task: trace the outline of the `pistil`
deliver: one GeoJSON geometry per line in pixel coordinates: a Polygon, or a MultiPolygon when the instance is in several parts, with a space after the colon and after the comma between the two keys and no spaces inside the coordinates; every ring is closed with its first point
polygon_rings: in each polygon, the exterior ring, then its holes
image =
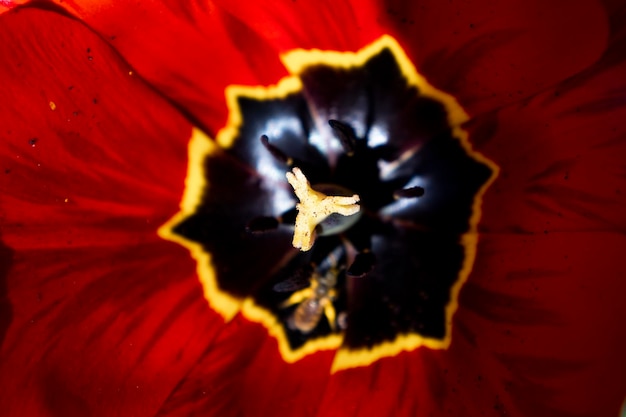
{"type": "Polygon", "coordinates": [[[360,208],[359,204],[360,198],[357,194],[350,196],[330,196],[312,189],[308,180],[299,168],[295,167],[291,172],[287,172],[286,176],[300,202],[296,206],[298,213],[295,223],[294,237],[292,242],[293,246],[303,251],[307,251],[312,248],[315,238],[315,229],[318,224],[322,222],[332,214],[336,213],[345,216],[350,216],[359,212],[360,208]]]}

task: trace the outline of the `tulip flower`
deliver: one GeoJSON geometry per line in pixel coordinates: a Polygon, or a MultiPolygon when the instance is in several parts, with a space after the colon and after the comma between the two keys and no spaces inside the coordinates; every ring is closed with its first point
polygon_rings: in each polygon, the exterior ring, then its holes
{"type": "Polygon", "coordinates": [[[53,2],[0,2],[0,176],[0,411],[18,416],[562,416],[619,417],[626,397],[625,267],[622,260],[626,247],[626,8],[618,1],[403,2],[215,1],[202,2],[61,0],[53,2]]]}

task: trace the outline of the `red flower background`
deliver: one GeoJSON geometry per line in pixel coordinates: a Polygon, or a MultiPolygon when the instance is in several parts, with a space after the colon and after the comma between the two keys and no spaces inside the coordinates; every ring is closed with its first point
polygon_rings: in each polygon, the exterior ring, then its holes
{"type": "Polygon", "coordinates": [[[34,7],[14,8],[13,1],[0,2],[0,138],[0,237],[2,241],[0,279],[0,410],[10,416],[174,416],[178,415],[253,416],[571,416],[616,417],[626,394],[626,302],[626,267],[622,261],[626,247],[626,11],[623,1],[438,1],[397,2],[221,1],[209,2],[59,1],[58,6],[37,2],[34,7]],[[195,274],[195,264],[184,248],[158,238],[155,230],[177,211],[187,167],[187,144],[193,124],[214,135],[227,119],[223,90],[229,84],[270,85],[286,74],[278,55],[294,48],[356,51],[385,33],[395,36],[421,73],[438,88],[455,96],[472,117],[467,126],[474,148],[499,164],[502,173],[484,196],[477,260],[460,296],[450,349],[409,351],[368,366],[328,374],[333,352],[319,353],[287,365],[263,327],[239,317],[228,323],[208,308],[195,274]]]}

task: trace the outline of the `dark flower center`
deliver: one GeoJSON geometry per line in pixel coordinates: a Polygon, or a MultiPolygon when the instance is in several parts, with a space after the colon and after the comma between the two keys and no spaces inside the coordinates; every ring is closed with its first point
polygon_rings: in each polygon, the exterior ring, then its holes
{"type": "Polygon", "coordinates": [[[222,146],[208,145],[200,164],[203,179],[194,191],[197,201],[193,209],[170,222],[171,238],[188,246],[196,258],[209,303],[228,318],[234,311],[223,306],[239,304],[246,317],[263,323],[278,340],[283,357],[290,362],[318,349],[342,347],[342,367],[368,363],[377,358],[420,346],[443,347],[449,342],[451,317],[456,307],[456,297],[471,268],[475,249],[480,197],[498,168],[472,150],[459,126],[463,112],[452,98],[434,89],[419,77],[395,41],[387,37],[357,54],[349,54],[348,65],[331,52],[327,61],[312,58],[292,77],[264,91],[239,89],[232,96],[236,123],[226,128],[216,139],[222,146]],[[328,197],[340,207],[318,222],[303,224],[306,209],[312,219],[328,197]],[[311,227],[311,247],[296,242],[305,225],[311,227]],[[305,193],[315,202],[310,210],[305,193]]]}

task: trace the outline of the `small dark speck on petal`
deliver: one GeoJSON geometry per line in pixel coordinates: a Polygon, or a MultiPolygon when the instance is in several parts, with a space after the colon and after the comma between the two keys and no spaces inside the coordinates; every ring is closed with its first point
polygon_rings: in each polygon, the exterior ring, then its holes
{"type": "Polygon", "coordinates": [[[38,138],[34,137],[36,138],[32,138],[27,142],[33,147],[35,147],[38,140],[38,138]]]}
{"type": "Polygon", "coordinates": [[[88,47],[86,50],[87,53],[90,53],[91,51],[90,47],[89,49],[88,47]]]}
{"type": "Polygon", "coordinates": [[[70,91],[74,89],[74,87],[75,86],[71,85],[69,86],[68,87],[69,92],[70,91]]]}
{"type": "Polygon", "coordinates": [[[7,169],[4,170],[5,175],[6,174],[8,174],[12,171],[11,170],[7,168],[7,169]]]}
{"type": "Polygon", "coordinates": [[[97,98],[93,98],[92,101],[93,104],[97,104],[98,102],[97,98]]]}

